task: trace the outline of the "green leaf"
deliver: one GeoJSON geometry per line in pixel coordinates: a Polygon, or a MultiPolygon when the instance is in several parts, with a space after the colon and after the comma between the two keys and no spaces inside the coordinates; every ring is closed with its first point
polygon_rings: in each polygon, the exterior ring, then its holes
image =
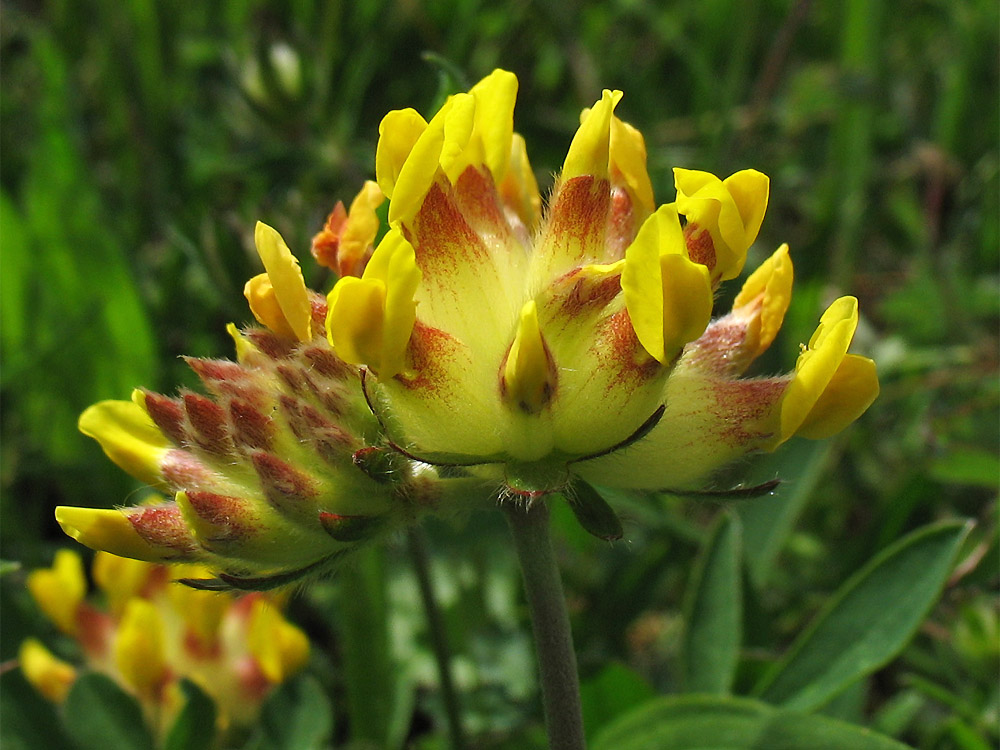
{"type": "Polygon", "coordinates": [[[67,697],[64,709],[67,725],[71,727],[73,740],[81,750],[106,750],[111,747],[120,750],[150,750],[154,747],[153,740],[143,718],[141,710],[136,700],[122,690],[114,681],[102,674],[92,673],[81,676],[73,685],[67,697]]]}
{"type": "Polygon", "coordinates": [[[904,750],[905,746],[865,729],[824,717],[803,715],[781,710],[750,699],[707,696],[672,696],[655,698],[624,716],[600,733],[592,745],[592,750],[650,750],[664,748],[671,750],[904,750]]]}
{"type": "MultiPolygon", "coordinates": [[[[37,748],[48,750],[71,750],[74,746],[64,732],[57,713],[57,706],[44,699],[25,679],[20,669],[10,669],[0,674],[0,746],[5,750],[33,750],[37,748]]],[[[5,638],[11,637],[8,631],[8,614],[4,613],[5,638]]]]}
{"type": "Polygon", "coordinates": [[[687,692],[719,694],[727,694],[731,688],[737,665],[742,637],[742,584],[740,564],[741,531],[738,516],[730,512],[721,515],[701,553],[690,584],[685,609],[686,628],[684,637],[682,665],[687,692]]]}
{"type": "Polygon", "coordinates": [[[216,733],[216,708],[213,700],[194,683],[186,679],[180,683],[181,690],[185,697],[185,703],[166,738],[163,750],[210,750],[214,744],[216,733]]]}
{"type": "Polygon", "coordinates": [[[936,600],[952,568],[960,545],[969,530],[968,523],[942,522],[916,531],[882,552],[842,587],[805,633],[797,639],[784,658],[765,674],[753,692],[770,702],[803,711],[811,711],[823,705],[853,682],[883,666],[904,647],[936,600]]]}
{"type": "Polygon", "coordinates": [[[597,731],[626,711],[645,702],[654,696],[654,691],[647,681],[633,670],[619,663],[612,663],[605,666],[597,675],[581,683],[581,698],[584,723],[588,736],[593,737],[597,731]]]}
{"type": "Polygon", "coordinates": [[[306,674],[283,684],[268,698],[261,715],[261,725],[264,737],[263,747],[273,750],[308,750],[327,747],[333,730],[332,706],[316,677],[306,674]]]}
{"type": "Polygon", "coordinates": [[[822,470],[829,451],[828,442],[791,441],[762,466],[755,478],[779,476],[783,481],[771,497],[750,500],[739,505],[737,510],[743,525],[743,541],[749,574],[755,588],[761,590],[767,586],[777,558],[784,547],[799,515],[823,474],[822,470]]]}

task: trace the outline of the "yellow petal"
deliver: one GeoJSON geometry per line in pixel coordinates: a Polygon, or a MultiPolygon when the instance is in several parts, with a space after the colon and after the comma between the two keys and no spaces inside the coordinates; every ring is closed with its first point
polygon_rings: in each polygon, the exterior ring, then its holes
{"type": "Polygon", "coordinates": [[[373,254],[361,279],[346,277],[339,280],[330,294],[327,327],[330,342],[341,359],[352,364],[367,365],[383,378],[389,378],[405,369],[406,351],[416,318],[415,292],[420,280],[420,272],[416,265],[414,250],[398,230],[390,230],[373,254]]]}
{"type": "Polygon", "coordinates": [[[646,165],[647,155],[644,139],[640,130],[614,116],[611,122],[610,145],[610,161],[612,168],[620,173],[634,202],[642,209],[640,216],[644,216],[656,210],[652,186],[646,165]]]}
{"type": "Polygon", "coordinates": [[[475,104],[471,134],[463,153],[448,165],[446,172],[453,184],[468,166],[484,166],[489,169],[496,183],[500,182],[506,173],[511,153],[511,144],[513,132],[513,113],[518,85],[516,76],[510,72],[497,69],[470,89],[469,94],[473,97],[475,104]]]}
{"type": "Polygon", "coordinates": [[[551,399],[556,387],[555,376],[556,370],[546,347],[539,325],[536,302],[530,300],[522,307],[517,331],[505,362],[502,383],[502,393],[507,402],[530,414],[538,413],[551,399]]]}
{"type": "Polygon", "coordinates": [[[256,276],[247,281],[244,288],[244,295],[256,320],[274,332],[284,337],[293,339],[297,337],[287,320],[278,301],[277,296],[268,275],[264,273],[256,276]]]}
{"type": "Polygon", "coordinates": [[[85,410],[79,418],[78,427],[82,433],[98,441],[107,456],[116,464],[134,477],[153,485],[162,483],[160,464],[170,444],[141,407],[130,401],[109,400],[96,403],[85,410]]]}
{"type": "Polygon", "coordinates": [[[92,571],[95,582],[106,594],[111,612],[116,616],[121,614],[127,601],[138,594],[144,588],[154,568],[150,563],[120,556],[99,550],[94,558],[92,571]]]}
{"type": "Polygon", "coordinates": [[[563,181],[584,175],[591,175],[597,178],[606,178],[608,173],[611,133],[611,124],[614,110],[623,95],[621,91],[604,90],[601,98],[588,113],[573,138],[566,157],[561,175],[563,181]]]}
{"type": "Polygon", "coordinates": [[[55,509],[55,518],[66,534],[81,544],[95,550],[103,550],[119,556],[152,562],[161,562],[176,555],[176,551],[157,548],[147,542],[137,533],[125,514],[116,509],[97,509],[66,506],[60,506],[55,509]]]}
{"type": "Polygon", "coordinates": [[[822,316],[820,324],[810,340],[809,345],[798,358],[794,374],[782,399],[780,419],[780,433],[775,446],[798,432],[832,380],[843,362],[858,323],[857,299],[850,297],[842,297],[833,303],[822,316]]]}
{"type": "Polygon", "coordinates": [[[712,253],[704,259],[695,253],[690,254],[693,260],[706,263],[712,272],[712,280],[728,280],[738,276],[745,262],[747,251],[759,232],[768,201],[769,180],[766,176],[755,170],[745,170],[736,173],[723,181],[708,172],[675,168],[674,173],[677,192],[677,211],[687,218],[690,233],[709,232],[712,253]]]}
{"type": "Polygon", "coordinates": [[[377,280],[365,280],[355,277],[344,277],[337,282],[328,297],[327,329],[329,342],[340,359],[351,364],[366,365],[375,369],[379,366],[385,322],[385,284],[377,280]]]}
{"type": "Polygon", "coordinates": [[[299,264],[278,232],[271,227],[258,221],[255,227],[255,244],[273,288],[274,296],[289,327],[299,341],[308,341],[312,339],[311,326],[311,307],[303,277],[299,264]]]}
{"type": "MultiPolygon", "coordinates": [[[[405,157],[392,188],[388,219],[391,225],[409,222],[418,211],[427,193],[437,176],[439,167],[446,171],[459,156],[467,144],[472,128],[475,105],[473,97],[467,94],[457,94],[449,99],[420,134],[405,157]]],[[[380,178],[380,187],[386,192],[380,178]]]]}
{"type": "Polygon", "coordinates": [[[118,629],[115,645],[115,655],[117,666],[124,680],[144,698],[155,698],[167,675],[164,623],[159,612],[150,601],[134,597],[128,603],[118,629]]]}
{"type": "Polygon", "coordinates": [[[536,179],[528,158],[524,139],[520,134],[514,133],[511,140],[511,153],[508,168],[499,188],[504,203],[515,211],[529,232],[535,230],[541,215],[541,200],[536,179]]]}
{"type": "Polygon", "coordinates": [[[309,647],[308,639],[302,631],[286,621],[276,607],[265,599],[259,599],[254,602],[251,612],[247,641],[247,648],[256,660],[266,678],[273,683],[280,683],[303,667],[308,659],[309,647]]]}
{"type": "Polygon", "coordinates": [[[652,357],[662,364],[669,363],[684,344],[697,338],[703,332],[711,317],[712,297],[710,279],[706,268],[689,260],[684,253],[683,238],[676,211],[672,205],[663,205],[644,222],[632,244],[626,251],[621,283],[629,316],[639,342],[652,357]]]}
{"type": "Polygon", "coordinates": [[[57,658],[36,639],[30,637],[21,644],[18,656],[20,666],[25,679],[48,700],[59,703],[65,699],[76,677],[76,670],[69,664],[57,658]]]}
{"type": "Polygon", "coordinates": [[[417,141],[427,127],[427,123],[421,115],[412,108],[390,111],[382,120],[379,127],[379,139],[376,152],[376,177],[378,185],[386,196],[391,198],[402,167],[417,141]]]}
{"type": "Polygon", "coordinates": [[[796,432],[800,436],[812,439],[823,439],[840,432],[863,414],[879,394],[879,386],[875,362],[870,359],[848,353],[796,432]]]}
{"type": "Polygon", "coordinates": [[[27,586],[32,596],[46,616],[64,632],[71,635],[77,632],[77,613],[86,593],[86,579],[80,558],[73,550],[57,550],[52,568],[35,570],[27,576],[27,586]]]}
{"type": "Polygon", "coordinates": [[[733,311],[759,304],[759,309],[754,309],[752,313],[758,320],[755,333],[756,337],[751,358],[758,356],[770,346],[781,327],[786,312],[790,303],[793,280],[793,268],[787,244],[783,244],[748,278],[734,302],[733,311]]]}

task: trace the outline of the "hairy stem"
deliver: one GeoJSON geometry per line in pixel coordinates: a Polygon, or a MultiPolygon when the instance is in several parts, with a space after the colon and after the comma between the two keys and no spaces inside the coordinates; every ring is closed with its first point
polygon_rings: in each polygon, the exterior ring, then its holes
{"type": "Polygon", "coordinates": [[[553,551],[549,531],[549,511],[544,501],[537,501],[525,507],[509,503],[504,507],[520,562],[531,619],[540,674],[546,728],[551,750],[582,750],[585,746],[576,658],[560,575],[553,551]]]}
{"type": "Polygon", "coordinates": [[[453,750],[464,750],[467,746],[461,722],[461,715],[451,670],[451,656],[444,622],[434,594],[424,532],[421,528],[415,527],[409,531],[407,537],[409,552],[418,581],[419,587],[427,618],[428,628],[438,668],[442,699],[444,706],[453,750]]]}

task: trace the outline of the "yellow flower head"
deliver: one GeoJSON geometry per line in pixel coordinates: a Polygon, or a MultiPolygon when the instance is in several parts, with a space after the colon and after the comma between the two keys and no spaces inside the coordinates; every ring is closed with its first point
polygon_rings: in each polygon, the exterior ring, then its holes
{"type": "Polygon", "coordinates": [[[58,509],[65,530],[83,543],[143,559],[198,562],[218,573],[208,586],[252,589],[278,585],[333,564],[368,539],[470,495],[536,498],[560,492],[575,497],[597,497],[584,483],[654,489],[691,489],[704,486],[718,468],[742,455],[775,447],[795,434],[816,438],[836,432],[864,412],[878,390],[874,364],[847,351],[857,320],[856,307],[836,302],[790,376],[739,378],[776,337],[791,298],[792,266],[786,245],[749,276],[730,314],[711,320],[715,289],[739,275],[762,224],[769,196],[769,178],[749,168],[722,179],[704,171],[675,169],[676,200],[656,208],[642,134],[615,114],[623,93],[607,90],[583,115],[544,211],[524,140],[513,130],[517,78],[498,69],[465,93],[453,95],[428,119],[411,108],[390,112],[381,121],[372,182],[368,182],[347,210],[336,208],[312,246],[315,257],[341,275],[325,299],[307,290],[296,259],[275,231],[260,223],[255,236],[266,273],[246,285],[251,311],[264,328],[231,329],[239,361],[190,360],[210,395],[183,392],[173,399],[140,390],[132,403],[104,402],[86,413],[80,423],[124,469],[173,493],[173,499],[151,507],[103,511],[58,509]],[[387,232],[375,247],[382,198],[387,199],[387,232]]]}

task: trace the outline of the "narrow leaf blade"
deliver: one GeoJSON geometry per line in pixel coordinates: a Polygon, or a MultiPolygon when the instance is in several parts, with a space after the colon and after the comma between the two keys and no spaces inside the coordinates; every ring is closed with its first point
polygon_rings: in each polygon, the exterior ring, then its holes
{"type": "Polygon", "coordinates": [[[685,610],[686,629],[684,638],[682,664],[687,692],[725,695],[730,691],[735,674],[742,637],[742,581],[740,567],[741,530],[738,515],[727,513],[720,517],[702,551],[690,585],[685,610]]]}
{"type": "Polygon", "coordinates": [[[959,547],[970,526],[960,522],[941,522],[916,531],[880,553],[840,589],[808,629],[792,646],[786,656],[769,671],[754,691],[769,702],[802,711],[811,711],[823,705],[853,682],[883,666],[904,647],[936,600],[952,569],[959,547]]]}

